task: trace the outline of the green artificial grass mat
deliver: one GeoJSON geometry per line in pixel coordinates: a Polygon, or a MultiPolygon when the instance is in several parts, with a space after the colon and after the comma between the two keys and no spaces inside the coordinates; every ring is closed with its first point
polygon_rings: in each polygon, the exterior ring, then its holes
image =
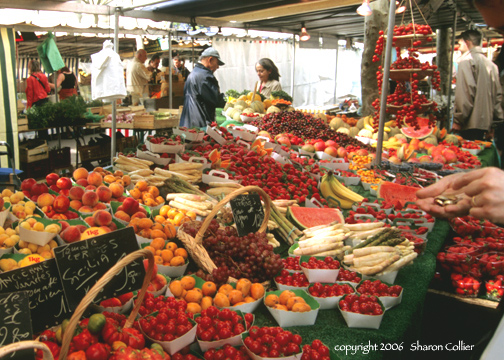
{"type": "MultiPolygon", "coordinates": [[[[435,273],[436,263],[436,255],[443,245],[450,229],[448,221],[438,219],[433,230],[429,235],[425,252],[416,259],[413,264],[400,270],[394,283],[404,287],[403,296],[401,304],[386,311],[379,330],[371,329],[348,328],[338,309],[332,310],[319,310],[318,316],[314,326],[290,327],[286,329],[299,334],[303,337],[303,344],[310,343],[315,339],[319,339],[331,349],[341,345],[356,345],[376,344],[379,349],[370,351],[366,355],[361,349],[353,354],[350,350],[347,355],[344,351],[334,351],[330,359],[391,359],[404,357],[404,352],[410,348],[410,344],[416,342],[420,337],[424,302],[429,285],[435,273]],[[400,345],[402,343],[404,351],[380,351],[380,344],[400,345]]],[[[255,324],[259,326],[277,326],[276,322],[265,306],[261,305],[255,313],[256,317],[255,324]]],[[[282,255],[286,254],[282,251],[282,255]]]]}

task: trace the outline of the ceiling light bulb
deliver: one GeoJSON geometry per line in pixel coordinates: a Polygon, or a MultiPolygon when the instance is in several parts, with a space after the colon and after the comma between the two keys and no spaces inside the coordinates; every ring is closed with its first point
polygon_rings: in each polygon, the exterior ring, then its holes
{"type": "Polygon", "coordinates": [[[360,5],[356,12],[360,15],[363,16],[368,16],[372,14],[372,11],[369,4],[369,0],[363,0],[363,2],[361,6],[360,5]]]}
{"type": "Polygon", "coordinates": [[[403,13],[406,9],[406,6],[402,5],[403,6],[399,6],[399,1],[396,1],[396,6],[397,8],[395,12],[397,14],[403,13]]]}
{"type": "Polygon", "coordinates": [[[148,45],[149,43],[149,41],[145,36],[143,42],[144,45],[148,45]]]}
{"type": "Polygon", "coordinates": [[[310,35],[308,33],[304,24],[303,22],[302,25],[300,37],[300,41],[308,41],[310,39],[310,35]]]}

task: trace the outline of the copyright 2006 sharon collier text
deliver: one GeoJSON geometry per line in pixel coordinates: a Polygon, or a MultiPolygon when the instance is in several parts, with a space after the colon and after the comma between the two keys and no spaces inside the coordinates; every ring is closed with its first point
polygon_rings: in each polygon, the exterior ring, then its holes
{"type": "Polygon", "coordinates": [[[399,343],[384,343],[374,344],[370,341],[367,343],[362,343],[358,345],[337,345],[333,347],[336,352],[345,352],[346,355],[352,355],[361,354],[366,355],[371,352],[378,351],[432,351],[436,352],[443,351],[472,351],[475,346],[466,344],[461,340],[455,343],[449,342],[445,344],[422,344],[417,340],[416,342],[407,344],[403,342],[399,343]]]}

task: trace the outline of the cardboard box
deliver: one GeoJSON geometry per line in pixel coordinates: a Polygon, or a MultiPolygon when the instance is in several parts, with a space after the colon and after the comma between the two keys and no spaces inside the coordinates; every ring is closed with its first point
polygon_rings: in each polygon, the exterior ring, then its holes
{"type": "Polygon", "coordinates": [[[44,143],[34,148],[29,149],[29,144],[20,145],[19,149],[20,157],[20,161],[26,163],[30,163],[41,160],[48,159],[49,157],[49,148],[45,140],[44,143]]]}

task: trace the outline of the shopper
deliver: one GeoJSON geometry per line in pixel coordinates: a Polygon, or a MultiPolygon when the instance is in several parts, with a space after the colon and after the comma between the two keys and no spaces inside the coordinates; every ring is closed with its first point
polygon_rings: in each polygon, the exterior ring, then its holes
{"type": "Polygon", "coordinates": [[[459,42],[459,49],[463,54],[458,64],[457,81],[455,96],[455,104],[453,130],[458,131],[465,140],[484,140],[494,121],[502,121],[504,116],[501,104],[502,94],[497,66],[484,55],[481,46],[481,34],[476,30],[467,30],[462,33],[459,42]]]}
{"type": "Polygon", "coordinates": [[[224,65],[216,49],[209,47],[202,52],[200,59],[193,70],[188,77],[184,87],[184,103],[183,110],[180,121],[180,126],[201,128],[205,127],[215,120],[215,108],[224,106],[226,101],[223,93],[220,93],[219,84],[213,73],[221,66],[224,65]]]}
{"type": "Polygon", "coordinates": [[[52,89],[61,89],[58,91],[59,99],[63,100],[67,98],[78,94],[77,91],[78,84],[77,79],[73,72],[66,66],[58,71],[58,76],[55,84],[49,84],[52,89]]]}
{"type": "Polygon", "coordinates": [[[51,90],[47,78],[41,71],[40,65],[39,61],[35,60],[31,60],[28,65],[28,68],[30,75],[27,80],[26,88],[27,106],[27,110],[33,106],[40,106],[47,102],[48,102],[48,94],[51,90]]]}
{"type": "Polygon", "coordinates": [[[268,58],[261,58],[256,64],[256,71],[259,78],[259,82],[257,83],[255,88],[258,89],[258,93],[260,93],[268,99],[273,91],[278,91],[282,90],[279,80],[280,75],[278,69],[272,60],[268,58]]]}
{"type": "Polygon", "coordinates": [[[148,83],[151,79],[152,73],[148,71],[144,64],[147,59],[147,52],[143,49],[136,51],[135,58],[128,64],[126,76],[127,89],[132,98],[132,105],[138,105],[143,98],[149,97],[148,83]]]}
{"type": "Polygon", "coordinates": [[[152,73],[151,77],[149,81],[150,84],[159,84],[161,79],[157,79],[157,76],[160,71],[158,68],[161,60],[159,55],[158,54],[154,54],[149,61],[149,65],[147,68],[148,71],[152,73]]]}
{"type": "Polygon", "coordinates": [[[189,76],[190,72],[185,66],[185,59],[179,56],[175,56],[173,59],[174,69],[176,74],[181,74],[184,80],[185,82],[188,76],[189,76]]]}

